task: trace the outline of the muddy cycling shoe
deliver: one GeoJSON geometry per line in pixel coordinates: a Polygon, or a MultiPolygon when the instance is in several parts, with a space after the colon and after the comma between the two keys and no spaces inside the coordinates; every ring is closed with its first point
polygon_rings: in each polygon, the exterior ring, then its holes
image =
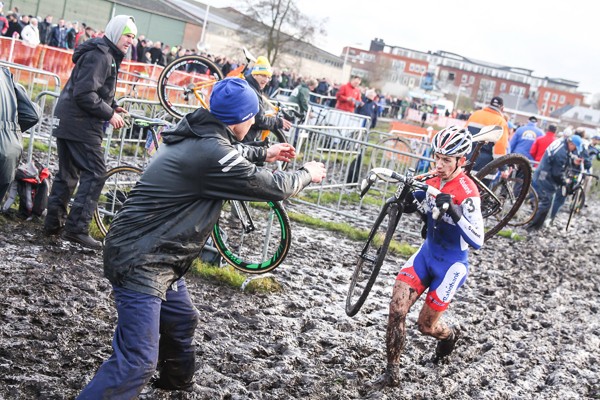
{"type": "Polygon", "coordinates": [[[435,355],[435,360],[436,362],[450,355],[454,349],[461,335],[461,330],[457,327],[453,327],[451,335],[447,339],[439,340],[436,348],[435,355]]]}
{"type": "Polygon", "coordinates": [[[101,242],[94,239],[87,234],[68,232],[70,231],[63,231],[62,238],[68,241],[80,244],[82,246],[91,249],[97,250],[102,249],[103,246],[101,242]]]}
{"type": "Polygon", "coordinates": [[[380,377],[368,383],[368,388],[372,390],[381,390],[387,387],[399,387],[401,382],[400,379],[400,374],[399,365],[392,364],[388,364],[384,373],[380,377]]]}

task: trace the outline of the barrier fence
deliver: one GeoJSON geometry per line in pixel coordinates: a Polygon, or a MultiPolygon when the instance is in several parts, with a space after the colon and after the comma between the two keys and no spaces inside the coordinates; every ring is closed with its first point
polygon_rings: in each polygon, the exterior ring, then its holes
{"type": "MultiPolygon", "coordinates": [[[[361,222],[363,226],[372,223],[380,205],[393,188],[385,184],[374,192],[380,194],[380,203],[375,207],[365,203],[358,197],[358,187],[361,179],[374,167],[388,167],[402,173],[409,168],[417,168],[420,161],[428,162],[432,160],[421,155],[425,144],[424,136],[400,130],[389,132],[370,131],[370,118],[330,108],[321,104],[311,103],[305,121],[295,125],[288,133],[288,140],[296,146],[298,157],[290,167],[297,168],[304,162],[318,159],[326,164],[328,173],[326,179],[321,185],[310,185],[302,196],[291,201],[348,218],[349,222],[361,222]],[[401,137],[409,146],[398,146],[382,141],[401,137]]],[[[29,59],[31,64],[46,65],[52,61],[55,68],[54,72],[0,61],[1,65],[9,66],[16,78],[26,82],[30,94],[36,93],[35,100],[43,111],[42,122],[23,135],[29,139],[27,162],[31,161],[36,143],[44,144],[48,148],[44,163],[52,167],[51,161],[56,149],[50,134],[55,123],[53,116],[56,99],[59,95],[65,72],[60,69],[65,63],[59,59],[66,57],[64,50],[39,46],[30,52],[29,59]]],[[[132,95],[118,100],[119,104],[133,115],[137,114],[152,118],[168,119],[166,112],[157,100],[136,98],[145,90],[144,97],[155,92],[156,79],[163,68],[147,64],[127,63],[129,69],[124,70],[122,75],[128,79],[122,93],[132,95]]],[[[107,168],[123,164],[135,165],[143,168],[150,158],[145,150],[146,139],[143,130],[130,123],[126,128],[115,131],[107,124],[104,143],[107,168]]],[[[22,45],[11,39],[14,44],[13,59],[26,60],[16,48],[22,45]]],[[[2,41],[2,54],[5,53],[6,40],[2,41]]],[[[404,232],[417,234],[415,229],[404,232]]]]}

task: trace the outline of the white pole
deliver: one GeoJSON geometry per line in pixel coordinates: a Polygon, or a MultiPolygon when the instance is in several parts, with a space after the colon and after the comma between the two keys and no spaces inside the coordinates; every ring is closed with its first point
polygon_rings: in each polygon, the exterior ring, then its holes
{"type": "Polygon", "coordinates": [[[349,81],[349,79],[347,80],[345,79],[346,75],[346,70],[345,72],[348,57],[349,55],[349,46],[346,47],[346,48],[343,65],[342,70],[342,83],[349,81]]]}
{"type": "Polygon", "coordinates": [[[207,5],[203,23],[202,31],[200,41],[201,44],[204,45],[205,35],[206,28],[207,26],[207,22],[209,15],[209,13],[210,5],[207,5]]]}

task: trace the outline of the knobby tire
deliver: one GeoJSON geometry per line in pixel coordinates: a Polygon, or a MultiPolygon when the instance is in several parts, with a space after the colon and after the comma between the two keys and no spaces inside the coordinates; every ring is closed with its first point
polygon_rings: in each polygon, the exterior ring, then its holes
{"type": "MultiPolygon", "coordinates": [[[[494,160],[486,165],[475,175],[479,180],[483,180],[489,175],[495,175],[496,172],[501,170],[505,167],[516,167],[524,172],[523,177],[522,187],[519,194],[515,199],[513,204],[507,212],[500,215],[497,223],[486,231],[484,240],[487,241],[502,229],[511,220],[527,197],[531,183],[532,173],[531,165],[528,159],[521,155],[517,154],[508,154],[494,160]]],[[[504,204],[501,204],[500,210],[503,210],[504,204]]],[[[492,216],[487,216],[487,220],[492,216]]]]}
{"type": "MultiPolygon", "coordinates": [[[[185,108],[179,108],[173,103],[174,98],[169,91],[177,87],[183,89],[189,84],[194,84],[191,82],[186,85],[187,81],[176,81],[173,78],[170,82],[170,78],[179,72],[187,73],[179,68],[194,65],[200,65],[207,68],[210,73],[205,75],[208,87],[211,89],[215,82],[225,78],[221,70],[214,62],[203,56],[191,55],[187,55],[176,59],[170,63],[164,68],[159,77],[157,91],[158,97],[161,104],[169,114],[178,119],[181,119],[188,112],[198,107],[197,103],[185,106],[185,108]],[[211,85],[211,79],[214,80],[211,85]]],[[[199,77],[205,74],[200,74],[186,73],[192,77],[196,76],[199,77]]],[[[208,96],[204,99],[208,103],[208,96]]],[[[194,97],[194,92],[189,95],[194,97]]]]}
{"type": "Polygon", "coordinates": [[[353,273],[349,289],[347,294],[345,310],[347,315],[351,317],[357,314],[363,305],[370,292],[379,272],[386,255],[400,217],[398,205],[393,204],[385,205],[370,231],[368,239],[359,256],[353,273]],[[380,243],[375,242],[379,232],[386,217],[388,217],[384,240],[380,243]],[[357,286],[362,277],[364,269],[371,268],[370,272],[367,269],[368,279],[365,285],[362,289],[357,286]],[[374,249],[374,255],[368,253],[372,253],[374,249]]]}
{"type": "Polygon", "coordinates": [[[120,211],[131,190],[139,179],[142,173],[142,169],[133,166],[121,165],[109,170],[106,175],[106,179],[95,210],[93,217],[101,235],[106,236],[110,224],[118,211],[120,211]]]}
{"type": "Polygon", "coordinates": [[[234,214],[233,207],[228,211],[224,208],[217,223],[213,228],[211,234],[215,247],[227,263],[240,271],[253,274],[259,274],[269,272],[281,264],[287,256],[291,243],[291,232],[289,216],[280,202],[267,202],[269,210],[249,206],[251,211],[254,215],[253,219],[256,224],[260,223],[259,218],[266,218],[273,212],[273,221],[269,231],[271,235],[266,240],[274,240],[273,245],[269,245],[266,257],[263,257],[262,252],[264,244],[265,232],[259,229],[250,233],[244,233],[242,227],[239,223],[240,218],[234,214]],[[243,243],[246,238],[249,242],[243,243]]]}

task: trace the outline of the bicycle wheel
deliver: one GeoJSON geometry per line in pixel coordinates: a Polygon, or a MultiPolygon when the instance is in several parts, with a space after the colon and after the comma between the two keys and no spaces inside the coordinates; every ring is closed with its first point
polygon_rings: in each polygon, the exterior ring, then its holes
{"type": "MultiPolygon", "coordinates": [[[[528,224],[532,220],[536,213],[538,208],[539,199],[537,193],[533,187],[534,186],[530,186],[528,194],[526,199],[519,208],[513,217],[509,222],[508,225],[513,226],[522,226],[528,224]]],[[[511,204],[514,200],[514,191],[511,195],[511,203],[506,203],[511,204]]]]}
{"type": "Polygon", "coordinates": [[[523,156],[518,154],[508,154],[494,160],[486,165],[475,175],[477,179],[487,186],[490,192],[484,190],[480,191],[482,208],[486,228],[485,241],[487,241],[502,229],[515,215],[527,197],[531,183],[531,166],[529,160],[523,156]],[[495,195],[494,190],[500,179],[501,172],[509,168],[522,177],[521,188],[511,185],[511,191],[512,195],[505,194],[498,196],[495,195]]]}
{"type": "Polygon", "coordinates": [[[201,56],[190,55],[176,59],[164,68],[159,77],[157,91],[159,100],[162,106],[174,117],[180,119],[186,114],[194,110],[199,107],[208,107],[210,94],[213,86],[216,82],[224,78],[222,71],[218,66],[208,59],[201,56]]]}
{"type": "MultiPolygon", "coordinates": [[[[279,143],[288,143],[287,137],[283,131],[277,128],[272,131],[266,131],[266,133],[262,135],[262,140],[268,140],[271,145],[279,143]]],[[[267,167],[274,170],[276,169],[285,170],[289,163],[285,162],[278,161],[274,163],[266,164],[267,167]]]]}
{"type": "Polygon", "coordinates": [[[569,209],[569,215],[567,223],[565,229],[568,230],[570,226],[572,219],[576,213],[580,212],[584,204],[585,200],[585,194],[582,186],[578,186],[573,193],[569,209]]]}
{"type": "Polygon", "coordinates": [[[218,222],[214,227],[211,235],[217,249],[223,258],[231,265],[238,270],[249,273],[258,274],[270,271],[282,263],[288,253],[291,243],[290,220],[285,210],[280,202],[254,203],[234,201],[230,201],[223,207],[218,222]]]}
{"type": "Polygon", "coordinates": [[[396,171],[402,171],[410,167],[414,167],[414,160],[411,156],[399,153],[412,153],[412,149],[410,143],[405,139],[397,137],[393,137],[384,139],[377,143],[378,145],[387,148],[385,149],[373,148],[371,155],[371,169],[379,167],[386,168],[396,171]]]}
{"type": "Polygon", "coordinates": [[[396,229],[400,216],[397,204],[385,205],[372,227],[366,243],[358,257],[347,295],[345,310],[347,315],[351,317],[357,314],[363,305],[377,277],[388,250],[389,245],[396,229]]]}
{"type": "Polygon", "coordinates": [[[109,226],[118,211],[122,209],[123,205],[131,190],[139,179],[142,173],[141,169],[136,167],[123,165],[110,169],[107,173],[107,178],[102,189],[94,215],[94,220],[100,232],[104,237],[108,231],[109,226]]]}

